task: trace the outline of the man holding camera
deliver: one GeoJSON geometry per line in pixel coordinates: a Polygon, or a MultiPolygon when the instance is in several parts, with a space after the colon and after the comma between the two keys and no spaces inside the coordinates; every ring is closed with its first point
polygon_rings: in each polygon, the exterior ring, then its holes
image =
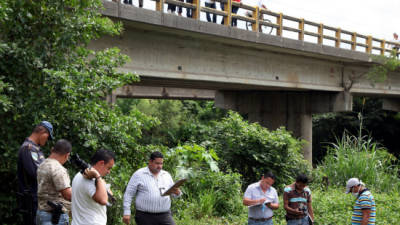
{"type": "Polygon", "coordinates": [[[283,198],[284,202],[284,208],[286,211],[286,219],[288,225],[309,225],[313,224],[314,218],[312,204],[311,191],[307,186],[308,182],[308,178],[305,174],[301,174],[296,177],[296,182],[286,187],[285,186],[283,198]]]}
{"type": "Polygon", "coordinates": [[[111,168],[114,166],[115,154],[109,150],[101,149],[96,152],[91,159],[90,164],[91,164],[91,168],[86,169],[85,173],[78,172],[75,176],[72,182],[72,225],[106,225],[107,221],[106,206],[109,201],[105,181],[101,178],[110,173],[111,168]]]}
{"type": "MultiPolygon", "coordinates": [[[[162,170],[163,164],[163,154],[157,151],[151,154],[148,166],[138,170],[132,175],[125,192],[124,196],[123,209],[124,207],[123,222],[126,224],[130,224],[131,214],[131,206],[132,198],[136,196],[135,207],[136,205],[136,211],[135,220],[137,225],[176,225],[172,217],[170,209],[171,205],[171,200],[169,195],[163,196],[163,193],[173,186],[174,183],[170,174],[166,171],[162,170]]],[[[174,187],[172,190],[172,196],[180,196],[181,192],[179,188],[174,187]]]]}
{"type": "Polygon", "coordinates": [[[70,209],[71,193],[70,178],[67,171],[63,166],[68,159],[72,149],[70,142],[66,140],[62,139],[57,141],[55,145],[51,150],[51,154],[39,167],[37,171],[38,191],[38,200],[37,223],[39,225],[50,225],[52,224],[65,225],[69,224],[69,219],[68,212],[70,209]]]}
{"type": "Polygon", "coordinates": [[[37,169],[44,160],[44,155],[40,148],[40,147],[45,145],[49,139],[53,139],[53,125],[47,121],[43,121],[36,126],[31,134],[23,143],[18,152],[17,169],[18,187],[20,196],[19,203],[19,207],[23,215],[23,220],[25,225],[36,225],[36,213],[38,205],[37,196],[37,190],[38,186],[37,181],[37,169]]]}
{"type": "Polygon", "coordinates": [[[279,209],[279,202],[277,192],[274,187],[272,187],[275,181],[275,175],[271,172],[265,172],[260,181],[252,184],[248,186],[246,190],[244,195],[243,204],[249,207],[248,218],[248,225],[273,225],[273,210],[279,209]]]}

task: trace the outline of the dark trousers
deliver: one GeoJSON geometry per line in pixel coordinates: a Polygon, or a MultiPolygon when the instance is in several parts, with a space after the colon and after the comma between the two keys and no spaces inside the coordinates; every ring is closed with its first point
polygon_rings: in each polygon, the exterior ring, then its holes
{"type": "MultiPolygon", "coordinates": [[[[23,213],[23,224],[26,225],[36,225],[36,212],[38,207],[38,203],[37,200],[33,200],[35,201],[31,202],[31,211],[29,210],[27,210],[31,212],[27,212],[23,213]]],[[[27,207],[26,205],[25,207],[27,207]]]]}
{"type": "MultiPolygon", "coordinates": [[[[168,8],[167,9],[172,11],[173,12],[177,11],[176,10],[176,8],[177,6],[172,4],[168,4],[168,8]]],[[[182,12],[182,7],[180,6],[178,6],[178,11],[179,14],[183,13],[182,12]]],[[[183,0],[178,0],[181,1],[183,2],[183,0]]]]}
{"type": "MultiPolygon", "coordinates": [[[[215,9],[216,8],[216,4],[214,3],[207,3],[206,1],[205,6],[207,7],[215,9]]],[[[207,11],[206,15],[208,23],[209,22],[211,22],[210,12],[209,14],[207,11]]],[[[213,18],[212,22],[215,23],[216,23],[216,18],[217,18],[216,14],[213,14],[213,18]]]]}
{"type": "MultiPolygon", "coordinates": [[[[133,5],[132,0],[123,0],[124,5],[125,4],[129,4],[132,5],[132,3],[133,5]]],[[[139,7],[142,8],[143,6],[143,0],[139,0],[139,7]]]]}
{"type": "MultiPolygon", "coordinates": [[[[192,18],[193,16],[193,10],[188,8],[186,9],[187,11],[187,16],[188,18],[192,18]]],[[[193,0],[186,0],[187,3],[193,3],[193,0]]]]}
{"type": "MultiPolygon", "coordinates": [[[[238,12],[239,8],[235,6],[232,6],[232,13],[236,14],[238,12]]],[[[237,19],[233,19],[232,17],[231,27],[232,26],[236,27],[237,25],[237,19]]],[[[224,5],[225,4],[221,3],[221,10],[224,11],[224,5]]],[[[224,24],[224,16],[221,23],[222,24],[224,24]]]]}
{"type": "Polygon", "coordinates": [[[159,213],[149,213],[136,210],[135,220],[137,225],[175,225],[175,223],[172,217],[172,216],[171,212],[159,213]]]}

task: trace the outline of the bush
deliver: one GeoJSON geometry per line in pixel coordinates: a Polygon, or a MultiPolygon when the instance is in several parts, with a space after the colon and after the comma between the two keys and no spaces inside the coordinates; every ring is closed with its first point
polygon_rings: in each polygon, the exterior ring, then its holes
{"type": "Polygon", "coordinates": [[[383,147],[379,147],[377,143],[373,142],[371,138],[367,137],[357,137],[344,133],[341,139],[337,140],[337,144],[333,144],[329,147],[327,156],[323,160],[322,164],[318,166],[315,172],[316,178],[318,183],[321,183],[323,177],[327,177],[331,185],[341,187],[343,187],[348,179],[352,177],[358,177],[371,188],[378,192],[399,191],[400,184],[398,176],[398,172],[397,159],[386,151],[383,147]]]}
{"type": "Polygon", "coordinates": [[[311,170],[310,164],[304,160],[302,153],[302,142],[292,137],[290,133],[283,128],[278,129],[275,131],[270,131],[256,123],[251,124],[245,121],[238,113],[230,112],[228,117],[219,122],[215,122],[214,127],[210,127],[208,131],[209,139],[202,142],[203,145],[213,148],[221,159],[219,162],[220,167],[225,171],[231,170],[241,174],[245,188],[249,184],[257,181],[261,178],[263,171],[271,170],[277,177],[275,186],[279,189],[283,189],[284,183],[295,178],[299,172],[309,174],[311,170]]]}

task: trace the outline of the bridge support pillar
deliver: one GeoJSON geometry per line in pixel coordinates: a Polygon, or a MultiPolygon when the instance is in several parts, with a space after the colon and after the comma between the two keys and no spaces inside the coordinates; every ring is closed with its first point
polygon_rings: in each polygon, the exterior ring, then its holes
{"type": "Polygon", "coordinates": [[[218,91],[215,96],[215,103],[217,107],[234,110],[239,112],[251,122],[257,122],[261,125],[270,129],[274,130],[284,125],[287,130],[291,131],[295,137],[303,139],[307,142],[303,147],[303,154],[305,159],[312,163],[312,114],[343,111],[352,111],[352,96],[348,93],[305,92],[269,92],[247,91],[218,91]]]}

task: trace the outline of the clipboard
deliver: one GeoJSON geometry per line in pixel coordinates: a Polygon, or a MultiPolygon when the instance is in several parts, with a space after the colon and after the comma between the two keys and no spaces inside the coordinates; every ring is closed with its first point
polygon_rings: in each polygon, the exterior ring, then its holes
{"type": "Polygon", "coordinates": [[[261,203],[255,205],[249,206],[249,208],[261,206],[265,204],[265,205],[269,203],[272,203],[272,201],[267,199],[267,200],[262,203],[261,203]]]}
{"type": "Polygon", "coordinates": [[[166,196],[171,194],[172,193],[172,189],[175,188],[179,188],[187,179],[185,178],[183,179],[181,179],[175,182],[168,190],[164,192],[161,196],[166,196]]]}

